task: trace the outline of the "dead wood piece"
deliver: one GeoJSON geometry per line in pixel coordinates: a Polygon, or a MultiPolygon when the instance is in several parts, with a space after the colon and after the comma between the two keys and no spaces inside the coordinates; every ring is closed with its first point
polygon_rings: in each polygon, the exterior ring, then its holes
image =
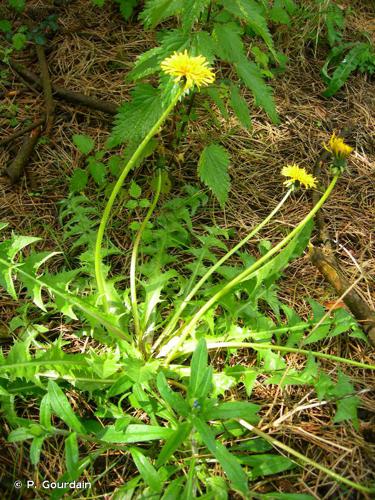
{"type": "Polygon", "coordinates": [[[36,44],[36,50],[39,62],[40,69],[41,75],[41,82],[42,84],[45,102],[46,116],[46,127],[45,134],[50,137],[53,126],[55,106],[52,93],[52,88],[49,73],[47,61],[45,53],[44,46],[36,44]]]}
{"type": "MultiPolygon", "coordinates": [[[[119,106],[112,102],[102,101],[90,96],[86,96],[80,93],[66,89],[52,83],[52,89],[56,96],[74,104],[80,105],[112,115],[116,114],[119,106]]],[[[13,69],[22,77],[28,81],[33,83],[41,88],[42,84],[37,75],[26,68],[12,61],[10,64],[13,69]]]]}
{"type": "Polygon", "coordinates": [[[344,296],[343,300],[354,316],[360,324],[363,330],[368,337],[371,344],[375,347],[375,313],[353,289],[349,290],[351,286],[339,269],[335,258],[331,253],[326,254],[319,248],[313,247],[310,252],[310,259],[313,264],[333,287],[339,296],[344,296]]]}
{"type": "Polygon", "coordinates": [[[17,138],[22,136],[34,129],[41,126],[44,123],[45,119],[43,118],[34,122],[29,125],[24,127],[12,134],[0,140],[0,147],[12,142],[17,139],[17,138]]]}
{"type": "Polygon", "coordinates": [[[24,168],[32,154],[37,143],[39,137],[41,133],[41,127],[33,129],[30,135],[26,138],[19,151],[16,157],[6,169],[6,173],[9,177],[12,183],[13,184],[17,182],[20,178],[23,173],[24,168]]]}

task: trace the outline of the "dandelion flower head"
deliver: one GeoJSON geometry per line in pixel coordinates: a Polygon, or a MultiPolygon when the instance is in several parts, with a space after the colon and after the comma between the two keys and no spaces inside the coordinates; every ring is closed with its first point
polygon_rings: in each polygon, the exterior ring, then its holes
{"type": "Polygon", "coordinates": [[[183,52],[176,52],[171,56],[162,61],[161,66],[162,70],[167,74],[175,78],[176,84],[182,80],[186,82],[185,85],[187,89],[192,87],[195,85],[199,88],[202,86],[207,86],[215,81],[215,74],[208,66],[208,62],[204,56],[190,56],[186,50],[183,52]]]}
{"type": "Polygon", "coordinates": [[[302,185],[306,188],[312,188],[316,187],[316,179],[304,169],[295,164],[291,165],[284,166],[281,172],[282,175],[288,178],[284,183],[287,187],[294,186],[298,187],[302,185]]]}
{"type": "Polygon", "coordinates": [[[343,138],[339,137],[334,133],[333,133],[329,141],[328,145],[324,144],[323,144],[325,149],[338,158],[347,158],[353,150],[353,148],[347,144],[345,143],[343,138]]]}

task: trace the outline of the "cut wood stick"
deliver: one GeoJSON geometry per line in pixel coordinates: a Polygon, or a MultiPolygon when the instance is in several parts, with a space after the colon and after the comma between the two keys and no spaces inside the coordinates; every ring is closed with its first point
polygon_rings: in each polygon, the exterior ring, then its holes
{"type": "Polygon", "coordinates": [[[0,140],[0,146],[3,146],[13,141],[29,132],[34,129],[44,124],[45,118],[43,118],[34,122],[29,125],[22,128],[18,130],[12,134],[0,140]]]}
{"type": "Polygon", "coordinates": [[[52,131],[54,120],[54,116],[55,106],[53,97],[52,92],[52,88],[49,73],[47,61],[44,48],[42,45],[36,44],[36,52],[38,57],[40,69],[41,79],[43,90],[45,102],[46,120],[46,124],[45,135],[49,137],[52,131]]]}
{"type": "MultiPolygon", "coordinates": [[[[118,105],[111,102],[99,100],[93,97],[87,96],[77,92],[69,90],[63,87],[53,84],[52,85],[52,90],[55,95],[71,103],[80,105],[112,115],[116,114],[118,110],[118,105]]],[[[24,79],[35,84],[42,89],[42,85],[41,81],[37,75],[20,64],[10,61],[10,66],[24,79]]]]}
{"type": "Polygon", "coordinates": [[[31,134],[26,138],[19,151],[16,157],[6,169],[6,173],[9,177],[12,183],[13,184],[17,182],[23,174],[24,168],[31,156],[37,143],[39,137],[41,132],[41,126],[32,130],[31,134]]]}

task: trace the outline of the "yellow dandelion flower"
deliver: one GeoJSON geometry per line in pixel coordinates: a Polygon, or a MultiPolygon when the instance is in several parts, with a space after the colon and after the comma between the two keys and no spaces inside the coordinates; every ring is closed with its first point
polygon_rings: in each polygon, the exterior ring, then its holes
{"type": "Polygon", "coordinates": [[[333,133],[329,141],[328,145],[324,144],[323,145],[325,149],[338,158],[342,158],[340,159],[346,158],[350,155],[353,150],[353,148],[344,142],[343,138],[337,136],[333,133]]]}
{"type": "Polygon", "coordinates": [[[282,170],[281,174],[286,177],[290,177],[283,183],[288,187],[292,186],[296,186],[296,184],[298,188],[301,184],[306,188],[312,188],[316,187],[316,179],[303,168],[301,168],[295,164],[285,166],[282,170]]]}
{"type": "Polygon", "coordinates": [[[182,80],[185,81],[185,87],[190,88],[195,85],[199,88],[202,86],[207,86],[215,81],[215,74],[208,66],[208,62],[205,57],[200,55],[195,57],[188,54],[186,50],[183,52],[176,52],[171,56],[167,58],[161,63],[161,67],[164,72],[174,77],[176,84],[182,80]]]}

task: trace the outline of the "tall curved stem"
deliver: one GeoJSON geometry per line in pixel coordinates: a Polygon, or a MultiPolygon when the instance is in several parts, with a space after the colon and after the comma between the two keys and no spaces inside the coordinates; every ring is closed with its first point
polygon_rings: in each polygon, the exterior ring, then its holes
{"type": "Polygon", "coordinates": [[[142,345],[142,338],[143,334],[140,323],[137,300],[136,281],[136,267],[140,242],[147,224],[150,218],[153,213],[160,196],[161,188],[161,173],[159,170],[157,185],[157,189],[152,203],[138,231],[133,246],[130,267],[130,282],[131,304],[133,315],[134,327],[138,345],[141,351],[144,352],[142,345]]]}
{"type": "Polygon", "coordinates": [[[154,135],[155,135],[174,107],[185,90],[182,87],[176,94],[172,101],[162,114],[158,120],[150,130],[140,144],[124,168],[113,189],[103,212],[98,230],[95,246],[94,258],[95,264],[95,275],[99,293],[103,299],[105,309],[108,310],[108,301],[106,296],[105,283],[105,279],[103,273],[101,252],[102,254],[102,244],[105,231],[113,205],[120,190],[130,170],[135,166],[146,146],[154,135]]]}

